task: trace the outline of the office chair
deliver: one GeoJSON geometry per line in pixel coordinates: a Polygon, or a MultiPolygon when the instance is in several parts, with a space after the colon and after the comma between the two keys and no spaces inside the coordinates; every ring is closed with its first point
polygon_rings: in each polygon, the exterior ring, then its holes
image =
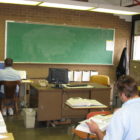
{"type": "Polygon", "coordinates": [[[15,113],[17,113],[19,109],[18,107],[19,99],[19,92],[17,96],[16,94],[16,90],[17,84],[20,88],[20,81],[4,81],[3,80],[2,85],[4,85],[4,97],[2,98],[2,102],[1,109],[5,108],[8,109],[9,107],[13,108],[14,111],[15,109],[15,113]]]}
{"type": "Polygon", "coordinates": [[[93,83],[97,83],[102,85],[109,86],[110,84],[110,78],[108,76],[104,75],[94,75],[90,77],[90,82],[93,83]]]}

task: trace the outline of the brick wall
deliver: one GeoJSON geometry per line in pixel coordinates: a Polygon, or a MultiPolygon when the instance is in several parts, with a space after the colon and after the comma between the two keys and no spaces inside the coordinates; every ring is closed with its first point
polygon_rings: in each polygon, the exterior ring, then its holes
{"type": "Polygon", "coordinates": [[[107,28],[111,28],[115,29],[115,41],[114,56],[113,61],[114,59],[114,65],[109,66],[105,65],[77,65],[47,64],[15,64],[15,68],[18,69],[23,70],[27,70],[28,76],[30,78],[35,78],[46,77],[48,73],[48,68],[51,67],[56,67],[67,68],[71,70],[96,70],[101,74],[105,74],[110,76],[112,82],[115,78],[115,71],[122,51],[125,46],[126,42],[126,40],[130,41],[130,39],[131,23],[125,21],[125,20],[121,19],[120,20],[118,16],[115,16],[111,14],[95,13],[96,12],[80,11],[71,10],[59,9],[42,7],[32,6],[24,6],[16,5],[4,4],[0,4],[0,61],[4,59],[5,47],[5,21],[8,20],[37,23],[51,24],[64,25],[71,25],[83,27],[96,27],[107,28]]]}

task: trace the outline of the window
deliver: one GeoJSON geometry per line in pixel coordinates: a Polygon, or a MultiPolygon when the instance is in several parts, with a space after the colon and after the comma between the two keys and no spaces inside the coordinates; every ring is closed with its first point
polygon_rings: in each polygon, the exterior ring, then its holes
{"type": "Polygon", "coordinates": [[[134,36],[134,42],[133,55],[133,60],[140,60],[140,53],[139,55],[140,49],[140,35],[138,36],[134,36]]]}
{"type": "Polygon", "coordinates": [[[140,54],[139,56],[140,48],[140,20],[136,20],[134,23],[134,37],[133,35],[134,39],[133,50],[133,60],[140,60],[140,54]]]}

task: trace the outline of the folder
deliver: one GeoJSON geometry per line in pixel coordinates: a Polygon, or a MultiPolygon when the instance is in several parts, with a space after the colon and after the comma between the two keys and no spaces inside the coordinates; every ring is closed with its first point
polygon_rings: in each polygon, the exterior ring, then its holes
{"type": "Polygon", "coordinates": [[[68,71],[68,78],[70,82],[73,81],[74,81],[74,72],[72,71],[68,71]]]}
{"type": "Polygon", "coordinates": [[[81,82],[82,78],[82,71],[74,71],[74,81],[81,82]]]}
{"type": "Polygon", "coordinates": [[[90,71],[83,71],[82,77],[82,81],[89,81],[90,79],[90,71]]]}

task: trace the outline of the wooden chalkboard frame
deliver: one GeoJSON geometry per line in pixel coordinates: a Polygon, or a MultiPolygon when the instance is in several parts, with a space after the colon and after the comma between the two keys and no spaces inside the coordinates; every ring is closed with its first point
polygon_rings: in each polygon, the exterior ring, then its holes
{"type": "MultiPolygon", "coordinates": [[[[104,49],[104,52],[102,53],[109,53],[107,54],[106,55],[107,59],[109,59],[109,62],[94,62],[96,61],[90,62],[80,62],[70,61],[68,57],[68,62],[66,61],[62,62],[60,59],[60,62],[56,62],[56,60],[50,61],[33,61],[31,60],[27,61],[21,60],[20,61],[15,58],[20,56],[11,56],[11,54],[14,54],[8,49],[12,48],[13,50],[11,51],[15,52],[15,50],[17,51],[14,47],[14,45],[12,47],[11,43],[12,45],[11,41],[8,45],[9,38],[13,37],[12,36],[10,37],[8,36],[9,32],[9,28],[8,30],[10,24],[20,24],[32,26],[44,26],[52,28],[60,28],[67,32],[67,28],[72,30],[74,31],[78,30],[82,32],[86,31],[86,35],[88,35],[88,32],[96,30],[97,31],[101,30],[102,34],[103,32],[104,31],[109,32],[110,31],[112,35],[110,40],[114,42],[114,40],[115,30],[113,29],[98,28],[80,27],[73,26],[59,25],[44,24],[38,23],[32,23],[12,21],[6,21],[5,39],[5,57],[10,57],[14,59],[14,62],[19,63],[38,63],[45,64],[43,63],[52,64],[85,64],[83,65],[87,64],[102,65],[112,65],[113,63],[113,59],[114,51],[106,51],[106,49],[103,45],[104,49]],[[108,57],[108,54],[110,55],[112,56],[108,57]],[[9,51],[9,55],[8,53],[9,51]]],[[[70,31],[70,36],[71,34],[77,36],[78,36],[77,33],[71,33],[70,31]]],[[[84,39],[82,37],[84,36],[80,35],[82,36],[81,38],[83,39],[81,44],[84,43],[84,39]]],[[[16,41],[14,42],[14,38],[11,39],[14,43],[13,44],[16,44],[16,41]]],[[[105,38],[106,36],[107,35],[102,35],[102,38],[105,38]]],[[[96,56],[103,56],[103,54],[99,54],[96,56]]],[[[98,35],[98,37],[99,39],[101,35],[98,35]]],[[[97,54],[96,53],[95,51],[93,55],[97,54]]],[[[92,50],[97,49],[92,46],[94,49],[92,50]]],[[[105,43],[106,40],[104,40],[104,45],[105,43]]],[[[79,40],[77,39],[76,41],[78,42],[79,40]]],[[[57,56],[56,58],[58,59],[59,57],[57,56]]],[[[88,60],[88,55],[86,59],[88,60]]],[[[102,60],[104,61],[104,57],[102,60]]],[[[81,50],[80,48],[78,51],[81,50]]],[[[97,34],[99,34],[98,31],[97,34]]],[[[69,41],[68,44],[70,44],[69,41]]],[[[21,48],[18,51],[19,52],[21,48]]],[[[98,49],[97,53],[99,51],[98,49]]],[[[91,41],[93,40],[88,40],[91,41]]],[[[20,44],[18,41],[17,42],[20,44]]],[[[77,50],[74,52],[75,53],[77,50]]],[[[63,55],[65,52],[64,50],[64,52],[63,55]]],[[[84,50],[83,52],[85,53],[84,50]]],[[[36,55],[32,56],[33,57],[36,55]]],[[[52,59],[51,56],[50,58],[52,59]]],[[[19,33],[18,35],[20,35],[19,33]]],[[[68,34],[69,36],[69,33],[68,34]]],[[[64,37],[65,39],[65,36],[64,37]]],[[[97,42],[97,39],[96,40],[97,42]]],[[[86,40],[85,41],[86,43],[86,40]]],[[[113,47],[114,49],[114,46],[113,47]]],[[[77,61],[77,58],[76,59],[77,61]]]]}

